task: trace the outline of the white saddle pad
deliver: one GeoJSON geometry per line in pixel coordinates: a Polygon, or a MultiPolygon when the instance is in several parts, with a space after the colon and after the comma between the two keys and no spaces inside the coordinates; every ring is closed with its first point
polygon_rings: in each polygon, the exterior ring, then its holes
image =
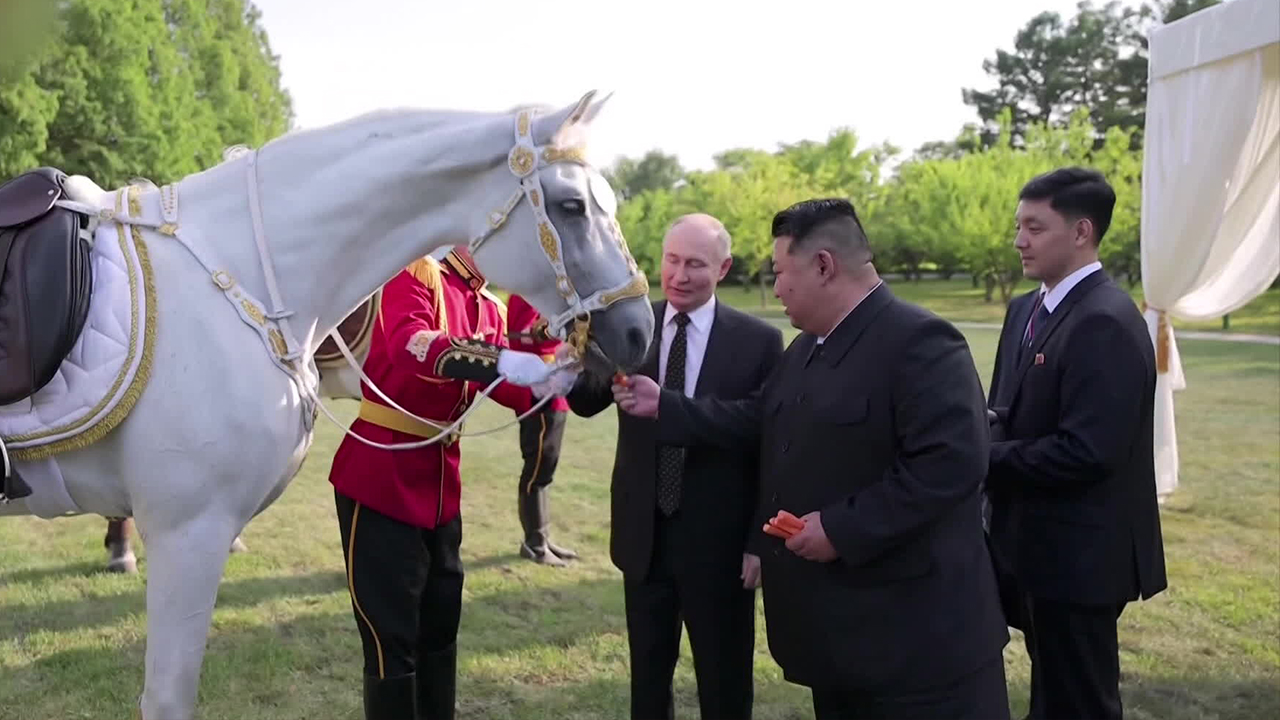
{"type": "MultiPolygon", "coordinates": [[[[39,459],[94,443],[119,424],[130,411],[149,380],[155,327],[155,303],[153,277],[140,227],[104,222],[97,230],[92,254],[93,286],[85,327],[70,353],[49,384],[28,399],[0,407],[0,433],[11,456],[20,461],[39,459]]],[[[114,193],[117,213],[123,212],[123,190],[114,193]]]]}

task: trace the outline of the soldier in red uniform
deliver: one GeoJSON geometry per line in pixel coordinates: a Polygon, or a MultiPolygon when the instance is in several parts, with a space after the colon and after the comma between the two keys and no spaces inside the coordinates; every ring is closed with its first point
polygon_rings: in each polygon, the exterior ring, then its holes
{"type": "MultiPolygon", "coordinates": [[[[518,491],[518,513],[524,534],[520,546],[521,556],[539,563],[564,567],[568,560],[579,557],[573,550],[552,543],[549,538],[549,518],[548,487],[552,481],[558,462],[569,406],[565,397],[555,397],[536,413],[520,421],[519,441],[523,462],[518,491]]],[[[546,322],[530,304],[518,295],[511,295],[508,302],[508,338],[511,348],[538,354],[547,362],[554,362],[556,351],[562,342],[545,334],[546,322]]]]}
{"type": "MultiPolygon", "coordinates": [[[[364,649],[364,702],[366,718],[433,720],[454,717],[457,637],[462,591],[459,443],[456,436],[418,449],[392,450],[371,447],[351,437],[344,438],[333,459],[331,472],[352,606],[364,649]]],[[[522,415],[543,395],[567,392],[577,372],[553,367],[537,355],[507,349],[505,306],[485,289],[486,282],[460,247],[440,261],[427,257],[412,263],[384,286],[364,371],[389,398],[412,413],[447,428],[494,379],[504,378],[489,396],[522,415]]],[[[390,407],[363,385],[363,399],[351,432],[381,445],[407,443],[437,436],[440,431],[390,407]]]]}

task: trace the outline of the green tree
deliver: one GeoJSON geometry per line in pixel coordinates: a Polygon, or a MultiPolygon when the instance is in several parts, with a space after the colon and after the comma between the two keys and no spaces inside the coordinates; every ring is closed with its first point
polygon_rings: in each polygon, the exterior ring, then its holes
{"type": "Polygon", "coordinates": [[[242,0],[61,0],[54,4],[56,20],[51,38],[22,71],[0,77],[0,120],[5,121],[5,137],[0,140],[0,170],[9,175],[37,164],[55,165],[69,172],[88,175],[107,188],[140,176],[162,184],[217,163],[225,146],[238,143],[258,145],[287,130],[292,120],[291,101],[279,83],[278,59],[271,53],[255,7],[242,0]]]}
{"type": "Polygon", "coordinates": [[[667,154],[655,149],[648,152],[638,160],[624,157],[619,159],[603,173],[623,201],[651,190],[669,190],[684,177],[685,171],[676,156],[667,154]]]}
{"type": "Polygon", "coordinates": [[[1098,7],[1087,1],[1079,3],[1077,15],[1066,21],[1055,12],[1039,12],[1015,35],[1013,51],[997,50],[995,58],[984,61],[983,67],[996,83],[996,87],[986,90],[967,88],[962,91],[963,102],[974,107],[985,124],[982,135],[985,145],[995,142],[999,132],[997,118],[1004,107],[1011,109],[1014,143],[1020,143],[1030,122],[1062,124],[1079,108],[1088,108],[1100,138],[1111,127],[1138,128],[1134,143],[1140,147],[1145,115],[1148,58],[1146,36],[1153,25],[1172,21],[1215,4],[1220,0],[1163,0],[1128,9],[1115,0],[1098,7]]]}

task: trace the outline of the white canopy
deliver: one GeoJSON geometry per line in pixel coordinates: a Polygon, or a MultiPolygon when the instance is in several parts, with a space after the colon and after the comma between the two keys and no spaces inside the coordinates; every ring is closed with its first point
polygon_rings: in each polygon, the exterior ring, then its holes
{"type": "Polygon", "coordinates": [[[1177,486],[1178,461],[1172,393],[1187,385],[1168,318],[1205,321],[1236,310],[1264,291],[1280,273],[1280,3],[1275,0],[1231,0],[1151,31],[1142,187],[1141,256],[1146,318],[1157,350],[1159,371],[1155,407],[1155,456],[1158,493],[1162,500],[1177,486]]]}

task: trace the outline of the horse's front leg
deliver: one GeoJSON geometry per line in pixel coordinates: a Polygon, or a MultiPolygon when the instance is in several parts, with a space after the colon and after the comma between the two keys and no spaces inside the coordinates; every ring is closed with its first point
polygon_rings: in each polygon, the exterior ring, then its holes
{"type": "Polygon", "coordinates": [[[104,543],[109,555],[106,571],[111,572],[132,574],[137,572],[136,557],[132,550],[129,538],[131,528],[133,524],[132,519],[125,517],[107,518],[108,525],[104,543]]]}
{"type": "Polygon", "coordinates": [[[141,702],[143,720],[190,720],[193,716],[203,658],[218,588],[233,540],[243,524],[226,517],[203,515],[184,523],[147,522],[149,518],[139,515],[147,549],[147,637],[144,687],[141,702]],[[159,528],[150,532],[148,526],[159,528]]]}

